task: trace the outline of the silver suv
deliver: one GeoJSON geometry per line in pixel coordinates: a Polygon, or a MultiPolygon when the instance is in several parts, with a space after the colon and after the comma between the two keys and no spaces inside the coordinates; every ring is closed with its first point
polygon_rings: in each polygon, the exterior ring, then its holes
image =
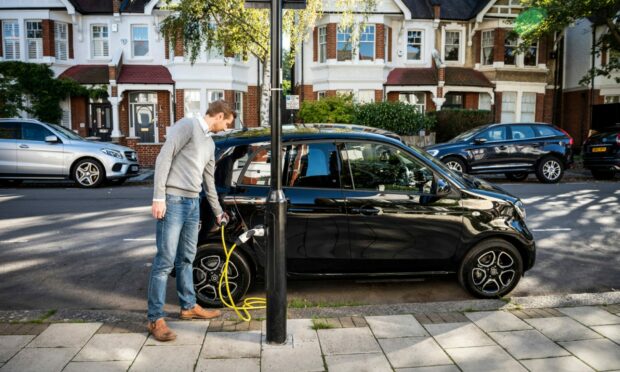
{"type": "Polygon", "coordinates": [[[96,187],[106,180],[119,184],[123,183],[126,179],[138,174],[140,168],[136,153],[133,149],[109,143],[90,141],[61,126],[28,119],[0,119],[0,180],[9,180],[18,181],[26,179],[72,179],[81,187],[89,188],[96,187]]]}

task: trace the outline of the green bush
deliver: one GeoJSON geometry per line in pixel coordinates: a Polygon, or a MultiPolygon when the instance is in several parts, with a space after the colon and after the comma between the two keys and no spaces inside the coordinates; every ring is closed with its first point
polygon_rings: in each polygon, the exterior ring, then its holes
{"type": "Polygon", "coordinates": [[[383,129],[394,132],[400,135],[417,135],[420,130],[425,129],[428,133],[432,130],[435,124],[435,116],[419,113],[415,106],[400,102],[378,102],[376,103],[369,103],[356,106],[355,115],[355,120],[356,124],[364,125],[383,129]]]}
{"type": "Polygon", "coordinates": [[[333,97],[327,97],[317,101],[307,101],[302,103],[301,108],[299,112],[299,116],[302,121],[306,123],[336,123],[349,124],[354,123],[355,115],[355,108],[351,96],[344,96],[340,95],[333,97]]]}
{"type": "Polygon", "coordinates": [[[485,110],[448,109],[434,112],[433,114],[436,118],[436,125],[435,129],[436,133],[436,139],[437,143],[445,142],[470,129],[493,122],[493,116],[491,111],[485,110]]]}

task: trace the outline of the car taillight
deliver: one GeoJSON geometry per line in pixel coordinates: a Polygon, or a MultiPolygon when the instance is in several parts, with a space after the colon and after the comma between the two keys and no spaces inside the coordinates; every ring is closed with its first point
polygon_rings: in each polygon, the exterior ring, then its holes
{"type": "Polygon", "coordinates": [[[568,132],[565,131],[565,130],[561,128],[556,128],[558,129],[564,133],[569,139],[569,144],[571,147],[574,143],[574,139],[570,136],[568,132]]]}
{"type": "Polygon", "coordinates": [[[620,145],[620,133],[618,133],[616,137],[616,144],[619,145],[620,145]]]}

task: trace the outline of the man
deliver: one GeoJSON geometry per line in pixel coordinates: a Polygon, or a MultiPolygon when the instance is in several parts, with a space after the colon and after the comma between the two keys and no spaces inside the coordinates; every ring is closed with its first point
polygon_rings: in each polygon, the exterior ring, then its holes
{"type": "Polygon", "coordinates": [[[210,134],[225,130],[233,121],[236,115],[224,101],[216,101],[211,103],[204,117],[181,119],[170,128],[167,138],[156,160],[152,214],[157,220],[156,238],[157,252],[153,262],[148,289],[148,330],[158,341],[171,341],[177,337],[165,324],[163,307],[165,303],[167,279],[173,268],[176,268],[176,286],[181,308],[180,319],[209,319],[220,316],[219,310],[206,310],[197,305],[193,282],[193,271],[192,264],[195,258],[199,227],[199,194],[203,182],[207,192],[206,197],[216,217],[216,221],[219,226],[227,217],[219,203],[214,181],[215,158],[214,154],[215,146],[210,134]]]}

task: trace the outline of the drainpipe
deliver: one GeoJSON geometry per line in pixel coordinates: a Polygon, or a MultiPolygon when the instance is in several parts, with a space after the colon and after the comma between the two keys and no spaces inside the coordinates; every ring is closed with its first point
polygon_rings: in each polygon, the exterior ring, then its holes
{"type": "MultiPolygon", "coordinates": [[[[595,78],[594,74],[595,64],[595,54],[596,32],[596,26],[594,23],[592,26],[592,35],[591,58],[591,81],[590,88],[589,111],[589,124],[588,131],[585,135],[591,130],[593,122],[593,108],[594,100],[593,102],[594,96],[594,82],[595,78]]],[[[582,133],[583,135],[583,130],[582,133]]]]}

